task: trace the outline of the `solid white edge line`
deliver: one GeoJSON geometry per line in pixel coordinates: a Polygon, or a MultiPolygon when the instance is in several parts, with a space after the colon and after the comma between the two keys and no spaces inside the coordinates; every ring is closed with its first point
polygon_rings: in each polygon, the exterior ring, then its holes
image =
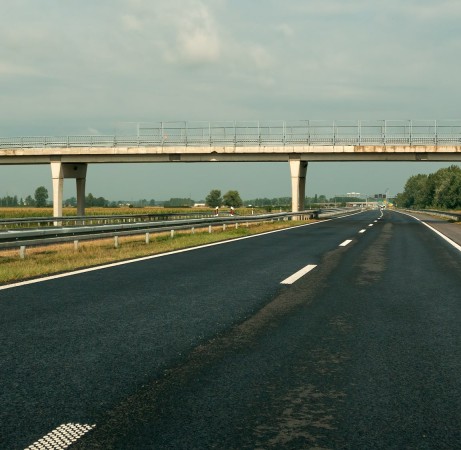
{"type": "Polygon", "coordinates": [[[352,240],[346,240],[343,242],[338,246],[343,247],[344,247],[348,245],[348,244],[352,242],[352,240]]]}
{"type": "Polygon", "coordinates": [[[126,261],[120,261],[103,265],[83,269],[79,269],[74,271],[28,280],[0,286],[0,291],[17,287],[53,280],[81,274],[115,267],[149,260],[196,250],[204,248],[227,244],[246,239],[254,238],[265,235],[318,224],[327,222],[334,219],[327,219],[321,221],[275,230],[253,235],[206,244],[200,246],[177,250],[165,253],[147,256],[126,261]]]}
{"type": "Polygon", "coordinates": [[[329,218],[316,222],[281,229],[233,239],[207,244],[200,246],[182,249],[166,253],[157,254],[125,261],[121,261],[84,269],[80,269],[70,272],[33,279],[0,286],[0,291],[13,288],[57,279],[110,268],[148,260],[200,249],[213,246],[227,244],[237,241],[246,239],[255,238],[269,234],[280,232],[303,227],[315,225],[359,214],[363,212],[358,212],[335,218],[329,218]]]}
{"type": "Polygon", "coordinates": [[[457,243],[446,236],[442,233],[426,223],[422,220],[410,214],[398,211],[395,211],[395,212],[409,216],[418,221],[430,229],[438,235],[455,248],[459,251],[461,251],[461,245],[457,244],[457,243]]]}
{"type": "Polygon", "coordinates": [[[281,284],[292,284],[300,278],[318,266],[316,265],[308,265],[306,266],[295,273],[281,282],[281,284]]]}

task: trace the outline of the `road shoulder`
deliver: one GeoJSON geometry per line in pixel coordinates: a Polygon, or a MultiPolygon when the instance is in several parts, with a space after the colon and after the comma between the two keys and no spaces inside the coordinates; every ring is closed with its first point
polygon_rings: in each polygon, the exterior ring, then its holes
{"type": "Polygon", "coordinates": [[[453,223],[436,216],[431,215],[418,212],[410,212],[398,211],[400,212],[408,214],[416,218],[429,225],[453,241],[459,245],[461,245],[461,224],[457,223],[453,223]]]}

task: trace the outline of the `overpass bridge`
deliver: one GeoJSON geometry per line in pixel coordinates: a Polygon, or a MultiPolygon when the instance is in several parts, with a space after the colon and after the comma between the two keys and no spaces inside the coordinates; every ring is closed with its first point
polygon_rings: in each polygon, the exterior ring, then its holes
{"type": "Polygon", "coordinates": [[[461,120],[448,120],[442,121],[426,120],[332,121],[305,120],[301,121],[209,122],[172,122],[126,123],[119,125],[113,135],[36,136],[32,137],[0,137],[0,164],[50,164],[53,186],[53,205],[55,218],[62,216],[63,183],[66,178],[75,179],[77,187],[77,215],[84,215],[85,184],[88,164],[97,163],[251,162],[289,162],[292,185],[292,211],[298,211],[304,208],[306,174],[308,163],[312,161],[439,161],[450,162],[461,161],[461,120]]]}

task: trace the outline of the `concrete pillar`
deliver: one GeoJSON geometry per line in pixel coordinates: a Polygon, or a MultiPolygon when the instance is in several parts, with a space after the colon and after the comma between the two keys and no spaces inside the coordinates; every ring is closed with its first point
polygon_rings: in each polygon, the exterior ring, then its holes
{"type": "Polygon", "coordinates": [[[304,210],[305,194],[306,174],[307,170],[308,162],[299,160],[289,160],[291,176],[292,186],[292,212],[296,212],[304,210]]]}
{"type": "Polygon", "coordinates": [[[62,217],[62,211],[63,189],[63,180],[64,180],[62,168],[62,164],[60,160],[52,161],[51,162],[52,181],[53,193],[53,217],[62,217]]]}
{"type": "Polygon", "coordinates": [[[87,164],[83,163],[62,163],[60,159],[58,158],[50,161],[52,175],[53,193],[53,217],[62,217],[63,187],[64,179],[69,178],[76,179],[77,203],[77,216],[83,216],[85,212],[85,189],[87,168],[87,164]]]}
{"type": "Polygon", "coordinates": [[[85,214],[85,192],[86,178],[77,178],[76,181],[77,212],[77,216],[84,216],[85,214]]]}

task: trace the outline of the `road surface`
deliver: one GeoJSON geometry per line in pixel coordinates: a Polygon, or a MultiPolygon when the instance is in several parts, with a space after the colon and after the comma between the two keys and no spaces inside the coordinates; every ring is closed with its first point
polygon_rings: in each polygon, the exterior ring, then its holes
{"type": "Polygon", "coordinates": [[[76,440],[72,449],[310,448],[315,449],[461,449],[461,251],[412,217],[391,211],[370,211],[338,219],[132,263],[0,290],[0,405],[0,449],[42,448],[48,442],[56,442],[56,448],[67,448],[72,432],[76,440]]]}

